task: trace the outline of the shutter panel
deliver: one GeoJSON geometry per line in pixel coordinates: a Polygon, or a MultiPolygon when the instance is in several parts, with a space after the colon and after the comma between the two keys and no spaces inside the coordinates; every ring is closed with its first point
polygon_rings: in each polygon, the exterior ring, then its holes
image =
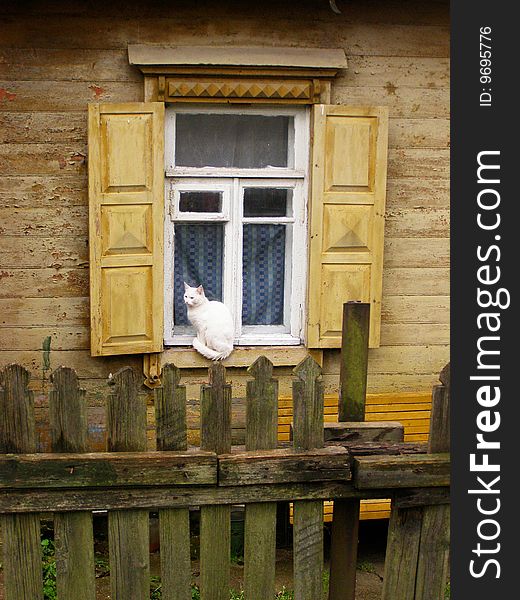
{"type": "Polygon", "coordinates": [[[312,153],[312,181],[310,237],[310,262],[308,300],[309,311],[307,337],[309,347],[334,348],[341,347],[342,313],[343,303],[351,299],[371,303],[369,347],[379,347],[380,332],[384,221],[388,133],[388,112],[386,107],[356,108],[339,105],[316,105],[314,109],[314,141],[312,153]]]}
{"type": "Polygon", "coordinates": [[[126,104],[89,104],[89,232],[90,254],[91,350],[92,356],[158,352],[162,350],[163,330],[163,262],[164,166],[164,103],[130,103],[126,104]]]}

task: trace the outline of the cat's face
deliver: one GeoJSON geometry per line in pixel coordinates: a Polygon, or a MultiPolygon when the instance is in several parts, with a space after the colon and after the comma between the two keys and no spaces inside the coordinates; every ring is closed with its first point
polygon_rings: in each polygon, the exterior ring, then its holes
{"type": "Polygon", "coordinates": [[[205,297],[203,286],[193,287],[190,286],[184,282],[185,291],[184,296],[184,301],[187,306],[194,307],[200,305],[204,301],[205,297]]]}

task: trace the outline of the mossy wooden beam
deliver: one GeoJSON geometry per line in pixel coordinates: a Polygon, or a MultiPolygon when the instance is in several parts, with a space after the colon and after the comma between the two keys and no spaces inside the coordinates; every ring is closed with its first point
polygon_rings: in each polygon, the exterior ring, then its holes
{"type": "MultiPolygon", "coordinates": [[[[356,488],[351,480],[347,482],[324,482],[256,485],[252,486],[178,486],[174,487],[162,486],[145,488],[100,488],[54,489],[36,488],[24,490],[12,490],[0,491],[0,512],[11,514],[30,512],[70,511],[79,510],[106,510],[140,508],[155,510],[163,508],[177,508],[215,504],[244,504],[252,502],[288,502],[297,500],[364,499],[391,498],[396,491],[391,488],[356,488]]],[[[425,497],[425,503],[429,503],[429,499],[425,497]]],[[[425,482],[426,487],[433,485],[425,482]]]]}
{"type": "Polygon", "coordinates": [[[415,488],[398,490],[394,495],[394,503],[395,507],[400,509],[405,508],[410,508],[420,506],[430,506],[442,504],[450,504],[450,487],[427,487],[425,488],[415,488]]]}
{"type": "Polygon", "coordinates": [[[285,483],[335,480],[340,481],[346,481],[351,478],[350,459],[348,452],[343,447],[331,447],[300,452],[289,449],[283,449],[267,451],[259,451],[219,457],[219,486],[236,485],[255,485],[269,483],[285,483]]]}
{"type": "Polygon", "coordinates": [[[400,422],[394,421],[384,421],[379,422],[373,421],[371,422],[350,422],[328,423],[324,424],[324,432],[325,442],[334,441],[339,441],[347,443],[378,442],[402,442],[404,439],[404,427],[400,422]]]}
{"type": "Polygon", "coordinates": [[[432,487],[450,486],[450,454],[422,455],[389,456],[381,457],[358,457],[354,459],[354,484],[358,489],[432,487]]]}
{"type": "Polygon", "coordinates": [[[13,454],[0,456],[0,489],[11,488],[57,487],[61,488],[117,486],[128,487],[171,485],[211,485],[217,483],[217,459],[214,453],[195,450],[182,452],[138,452],[71,454],[13,454]]]}

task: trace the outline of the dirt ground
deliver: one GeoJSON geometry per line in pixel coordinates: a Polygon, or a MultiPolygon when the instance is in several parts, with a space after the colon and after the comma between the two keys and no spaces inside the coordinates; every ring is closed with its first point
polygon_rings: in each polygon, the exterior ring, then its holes
{"type": "MultiPolygon", "coordinates": [[[[387,521],[366,521],[360,522],[356,600],[381,600],[387,528],[387,521]]],[[[108,550],[106,540],[106,524],[101,521],[96,526],[96,555],[97,559],[96,600],[110,600],[110,577],[108,569],[108,550]]],[[[284,586],[287,590],[293,590],[292,565],[292,548],[277,549],[276,568],[276,590],[282,590],[284,586]]],[[[234,558],[231,568],[231,587],[235,590],[241,590],[243,585],[243,566],[238,556],[234,558]]],[[[152,577],[160,575],[160,550],[150,553],[150,569],[152,577]]],[[[328,528],[325,532],[325,542],[324,598],[327,598],[328,548],[328,528]]],[[[198,583],[200,571],[198,560],[194,559],[192,563],[192,577],[194,583],[198,583]]],[[[4,600],[3,589],[3,576],[0,569],[0,600],[4,600]]]]}

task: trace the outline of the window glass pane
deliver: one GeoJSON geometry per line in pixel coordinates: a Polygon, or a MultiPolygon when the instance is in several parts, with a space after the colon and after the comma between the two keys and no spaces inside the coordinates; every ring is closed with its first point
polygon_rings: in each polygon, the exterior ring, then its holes
{"type": "Polygon", "coordinates": [[[288,167],[288,148],[289,126],[293,127],[293,118],[285,116],[242,115],[236,114],[189,114],[180,113],[176,114],[175,162],[176,166],[206,167],[264,168],[268,166],[288,167]]]}
{"type": "Polygon", "coordinates": [[[284,302],[285,250],[286,225],[245,224],[243,230],[243,294],[242,321],[244,325],[283,325],[284,302]]]}
{"type": "Polygon", "coordinates": [[[207,297],[211,300],[222,300],[222,280],[223,270],[222,266],[224,231],[224,223],[211,223],[207,224],[195,223],[177,224],[175,226],[174,285],[174,325],[189,325],[186,306],[183,299],[184,291],[183,281],[192,286],[203,285],[207,297]]]}
{"type": "Polygon", "coordinates": [[[282,217],[290,215],[292,200],[292,189],[272,188],[246,188],[244,191],[244,217],[282,217]]]}
{"type": "Polygon", "coordinates": [[[180,212],[194,212],[217,213],[221,212],[222,206],[222,192],[206,191],[181,191],[180,193],[179,208],[180,212]]]}

